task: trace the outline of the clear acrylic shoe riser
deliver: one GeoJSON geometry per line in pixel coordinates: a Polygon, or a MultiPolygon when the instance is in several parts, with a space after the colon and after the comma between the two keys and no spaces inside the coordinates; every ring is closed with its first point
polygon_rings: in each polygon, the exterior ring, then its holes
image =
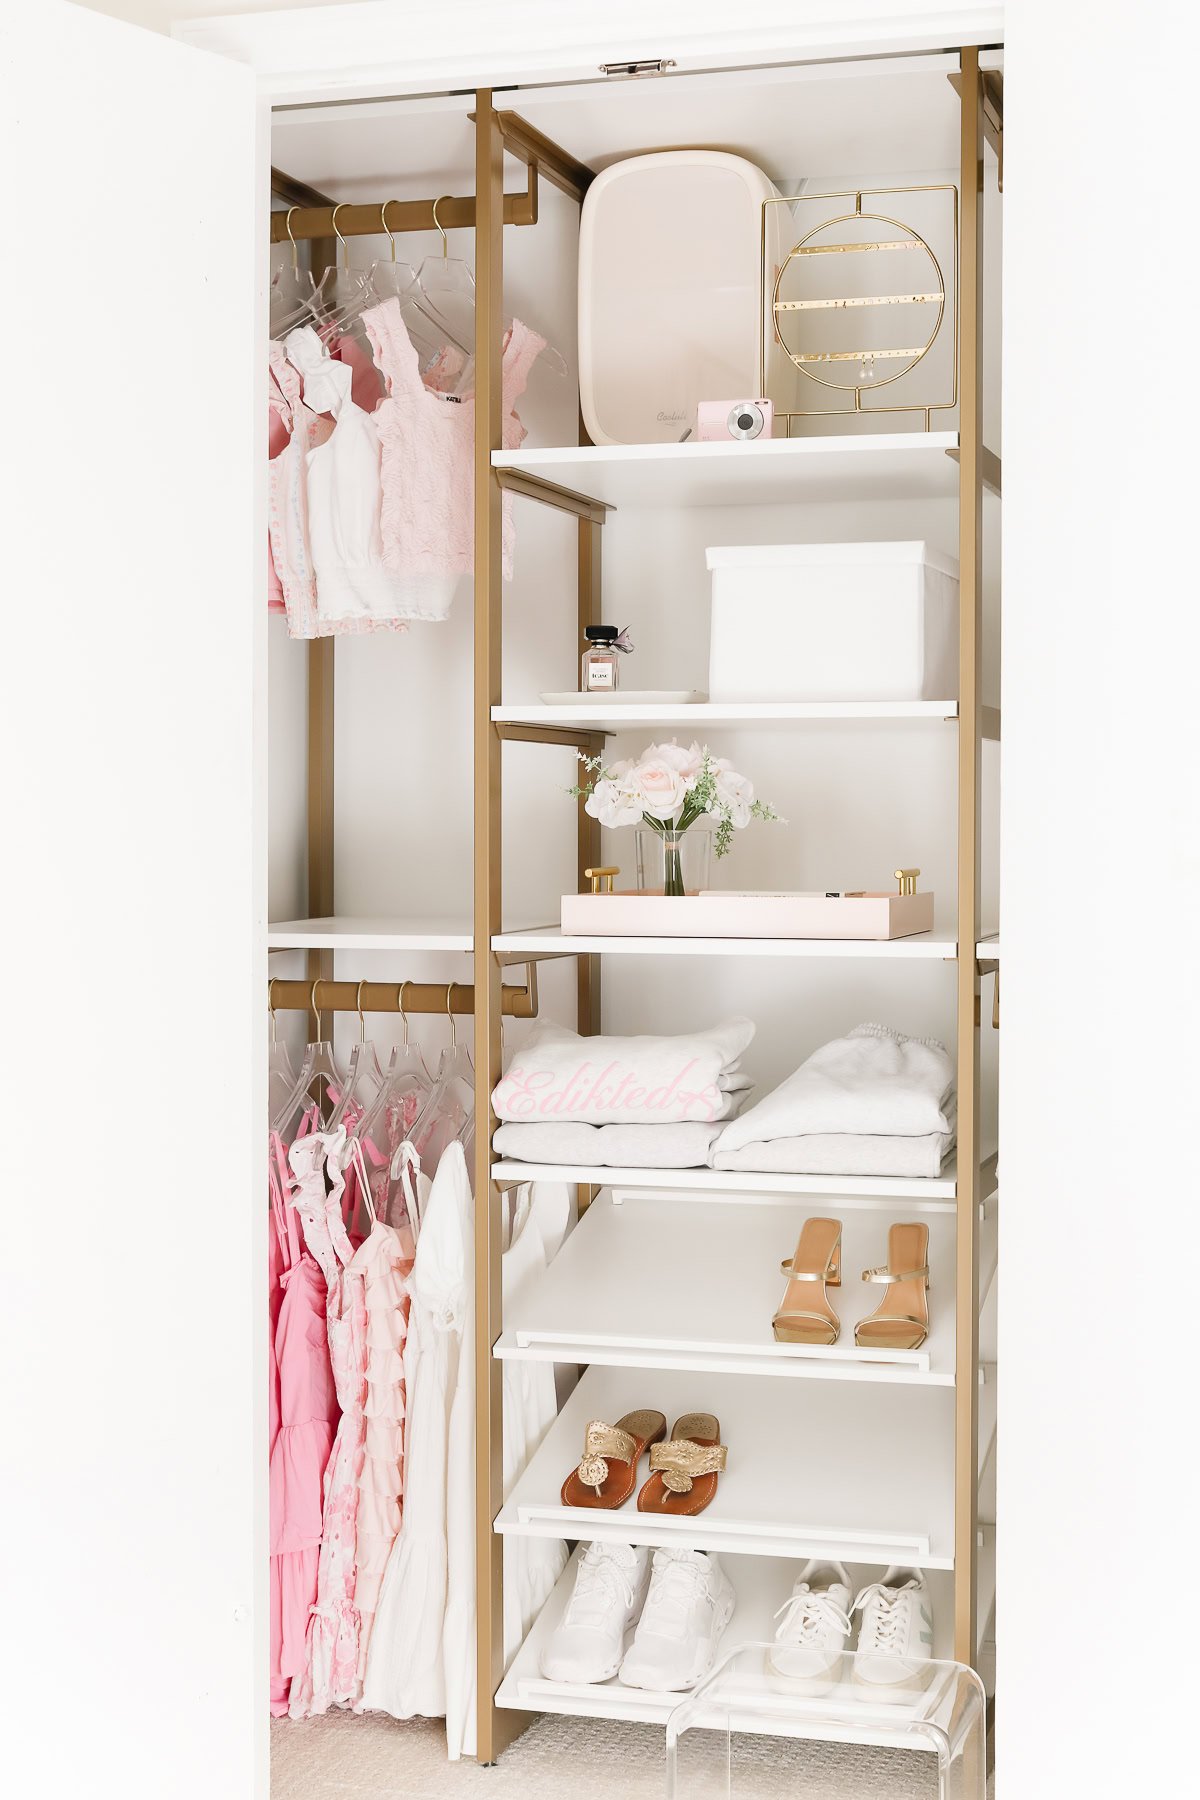
{"type": "Polygon", "coordinates": [[[986,1697],[980,1678],[967,1666],[951,1661],[928,1661],[916,1665],[913,1680],[882,1689],[861,1676],[864,1664],[878,1667],[879,1659],[846,1652],[817,1693],[777,1676],[769,1661],[772,1643],[746,1644],[728,1656],[670,1714],[666,1728],[667,1800],[776,1800],[804,1800],[793,1766],[779,1760],[778,1785],[772,1785],[771,1759],[760,1744],[746,1747],[742,1738],[797,1738],[928,1753],[933,1759],[927,1792],[941,1800],[986,1800],[986,1697]]]}

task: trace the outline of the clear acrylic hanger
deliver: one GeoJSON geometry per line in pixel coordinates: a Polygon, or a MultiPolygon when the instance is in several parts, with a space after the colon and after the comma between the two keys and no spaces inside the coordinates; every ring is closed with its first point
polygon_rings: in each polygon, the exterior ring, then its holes
{"type": "Polygon", "coordinates": [[[466,347],[453,341],[447,332],[434,322],[430,315],[421,304],[416,284],[416,275],[411,263],[397,258],[395,238],[387,223],[387,208],[396,202],[388,201],[381,208],[381,223],[390,243],[390,259],[375,265],[372,277],[374,287],[381,299],[395,298],[401,302],[401,311],[408,334],[424,369],[443,354],[449,342],[466,357],[469,353],[466,347]]]}
{"type": "Polygon", "coordinates": [[[297,208],[289,206],[286,219],[288,237],[291,247],[291,257],[276,272],[272,279],[270,291],[270,314],[272,335],[276,335],[278,322],[298,311],[303,312],[314,298],[316,290],[311,272],[299,266],[298,248],[291,229],[291,218],[297,208]]]}
{"type": "Polygon", "coordinates": [[[393,1050],[384,1083],[377,1097],[354,1129],[356,1137],[384,1144],[393,1153],[408,1130],[397,1130],[393,1122],[407,1121],[409,1129],[420,1114],[433,1090],[437,1077],[429,1072],[419,1050],[410,1041],[408,1017],[403,1005],[404,991],[409,983],[403,982],[400,991],[400,1010],[403,1023],[403,1043],[393,1050]]]}
{"type": "Polygon", "coordinates": [[[337,214],[347,203],[343,202],[333,207],[332,222],[340,253],[333,266],[325,270],[313,290],[293,312],[272,322],[272,336],[282,339],[293,329],[305,324],[313,325],[325,337],[341,329],[351,329],[361,313],[376,302],[377,296],[372,281],[376,266],[373,262],[366,271],[350,267],[348,246],[337,225],[337,214]]]}
{"type": "Polygon", "coordinates": [[[329,1122],[329,1130],[345,1122],[349,1110],[353,1105],[365,1112],[364,1098],[373,1104],[385,1086],[386,1078],[380,1064],[374,1042],[367,1039],[362,1004],[362,991],[364,984],[361,980],[357,985],[356,1008],[359,1024],[359,1036],[351,1051],[345,1086],[340,1092],[336,1108],[329,1122]]]}
{"type": "MultiPolygon", "coordinates": [[[[433,206],[434,223],[442,239],[441,253],[426,255],[416,273],[416,284],[424,305],[434,322],[452,334],[459,347],[474,350],[476,339],[476,285],[473,271],[465,259],[449,257],[447,234],[437,215],[438,207],[446,196],[440,196],[433,206]]],[[[567,365],[559,352],[547,344],[537,363],[560,376],[567,375],[567,365]]],[[[461,375],[457,392],[461,394],[474,384],[473,358],[461,375]]],[[[506,315],[505,331],[511,331],[514,320],[506,315]]]]}
{"type": "Polygon", "coordinates": [[[474,1118],[474,1067],[466,1047],[459,1043],[452,1008],[453,991],[457,983],[450,982],[447,993],[447,1011],[451,1032],[451,1045],[444,1058],[428,1102],[412,1126],[410,1138],[420,1158],[422,1169],[428,1174],[433,1174],[442,1153],[451,1142],[462,1139],[471,1126],[474,1118]]]}
{"type": "Polygon", "coordinates": [[[270,1045],[269,1066],[269,1096],[272,1101],[277,1093],[283,1095],[289,1094],[296,1085],[297,1078],[287,1045],[278,1041],[276,1014],[273,1002],[274,977],[269,982],[270,1045]]]}
{"type": "MultiPolygon", "coordinates": [[[[336,1065],[332,1045],[318,1037],[309,1043],[295,1085],[271,1121],[271,1129],[282,1137],[298,1113],[315,1103],[324,1118],[333,1105],[331,1090],[340,1091],[346,1078],[336,1065]],[[323,1102],[321,1091],[322,1080],[325,1084],[323,1102]]],[[[316,1019],[318,1035],[320,1030],[320,1014],[316,1001],[317,980],[313,982],[310,994],[310,1007],[316,1019]]]]}

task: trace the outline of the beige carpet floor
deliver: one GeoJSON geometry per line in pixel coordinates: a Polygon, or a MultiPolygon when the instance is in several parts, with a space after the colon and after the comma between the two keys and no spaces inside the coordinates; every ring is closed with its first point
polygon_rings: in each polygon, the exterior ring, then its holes
{"type": "MultiPolygon", "coordinates": [[[[271,1732],[272,1800],[573,1800],[665,1800],[664,1732],[658,1727],[543,1715],[488,1769],[471,1762],[447,1763],[441,1725],[432,1721],[397,1722],[386,1718],[335,1713],[304,1722],[274,1721],[271,1732]]],[[[731,1789],[718,1778],[716,1762],[703,1772],[696,1763],[688,1765],[687,1800],[723,1800],[727,1790],[738,1800],[936,1800],[937,1785],[931,1758],[926,1754],[743,1736],[735,1740],[731,1789]]]]}

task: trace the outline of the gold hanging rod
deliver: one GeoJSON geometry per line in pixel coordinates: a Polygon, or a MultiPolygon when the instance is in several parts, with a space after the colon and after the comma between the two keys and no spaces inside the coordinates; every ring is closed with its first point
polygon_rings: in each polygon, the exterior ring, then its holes
{"type": "Polygon", "coordinates": [[[941,303],[945,298],[944,291],[937,292],[859,297],[853,297],[791,301],[775,301],[774,306],[775,313],[852,308],[902,304],[941,303]]]}
{"type": "MultiPolygon", "coordinates": [[[[329,979],[289,980],[275,978],[268,982],[268,1002],[272,1010],[309,1010],[319,1012],[422,1014],[468,1016],[474,1012],[474,987],[472,983],[362,982],[329,979]]],[[[505,1016],[523,1019],[536,1018],[538,1009],[536,970],[532,962],[528,967],[526,985],[506,984],[502,985],[502,1009],[505,1016]]]]}
{"type": "MultiPolygon", "coordinates": [[[[475,226],[475,196],[448,196],[434,199],[410,201],[392,200],[368,204],[342,204],[337,207],[305,207],[291,211],[291,237],[298,241],[335,238],[333,212],[338,212],[337,232],[341,237],[386,235],[383,216],[386,211],[386,233],[395,234],[475,226]]],[[[504,223],[517,226],[538,223],[537,167],[529,165],[526,192],[504,195],[504,223]]],[[[271,214],[271,242],[276,243],[288,241],[288,211],[279,209],[271,214]]]]}
{"type": "MultiPolygon", "coordinates": [[[[539,175],[580,201],[595,173],[513,111],[496,113],[506,150],[527,168],[526,192],[504,195],[504,224],[528,225],[537,224],[539,175]]],[[[344,237],[359,235],[384,235],[383,212],[386,208],[386,231],[393,233],[471,227],[475,225],[475,196],[451,196],[428,200],[390,200],[367,205],[343,204],[338,209],[337,231],[344,237]]],[[[273,172],[273,186],[286,198],[296,194],[298,209],[291,214],[291,236],[297,241],[335,237],[332,202],[319,204],[325,197],[279,172],[273,172]]],[[[286,211],[272,213],[271,242],[285,242],[289,235],[286,211]]]]}
{"type": "Polygon", "coordinates": [[[819,255],[849,253],[864,253],[915,248],[926,249],[925,245],[917,237],[898,240],[881,240],[856,243],[801,246],[791,252],[792,255],[819,255]]]}

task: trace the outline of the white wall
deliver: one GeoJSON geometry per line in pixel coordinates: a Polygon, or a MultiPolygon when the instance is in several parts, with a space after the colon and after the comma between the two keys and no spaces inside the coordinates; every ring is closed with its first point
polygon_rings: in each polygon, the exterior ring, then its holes
{"type": "Polygon", "coordinates": [[[253,1325],[265,1310],[260,1098],[265,1041],[258,929],[264,911],[255,647],[263,638],[249,573],[262,562],[254,514],[265,454],[253,325],[265,225],[252,181],[260,149],[251,76],[80,9],[42,4],[0,21],[3,165],[11,174],[9,275],[2,287],[6,425],[1,448],[5,559],[4,695],[0,728],[5,775],[3,1077],[9,1107],[0,1375],[5,1391],[0,1477],[5,1522],[4,1781],[9,1792],[50,1797],[248,1795],[267,1735],[255,1679],[266,1658],[265,1338],[253,1325]],[[116,234],[103,194],[129,218],[116,234]]]}
{"type": "Polygon", "coordinates": [[[1191,1599],[1191,1549],[1197,1511],[1195,1274],[1200,1262],[1195,1158],[1200,851],[1196,691],[1200,666],[1195,539],[1197,464],[1186,345],[1194,323],[1191,218],[1178,193],[1194,162],[1193,76],[1200,50],[1195,9],[1179,0],[1092,6],[1011,0],[1006,49],[1005,742],[1002,1042],[1003,1170],[1001,1332],[999,1751],[1003,1797],[1169,1795],[1193,1786],[1199,1642],[1191,1599]],[[1109,377],[1121,332],[1118,295],[1127,278],[1150,282],[1146,350],[1115,395],[1109,377]]]}

